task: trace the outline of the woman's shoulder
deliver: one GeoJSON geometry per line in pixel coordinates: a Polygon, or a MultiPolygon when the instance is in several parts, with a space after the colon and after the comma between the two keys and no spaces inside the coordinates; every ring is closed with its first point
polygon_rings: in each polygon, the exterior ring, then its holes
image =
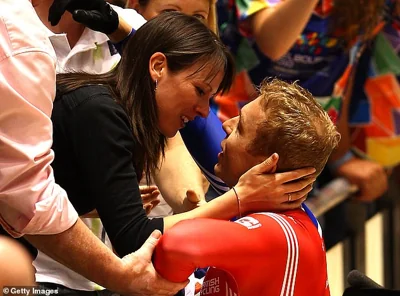
{"type": "Polygon", "coordinates": [[[88,86],[81,87],[67,93],[62,94],[58,93],[54,104],[52,119],[59,121],[85,121],[89,120],[99,122],[122,121],[129,125],[129,118],[121,105],[117,103],[110,90],[107,86],[101,85],[86,85],[88,86]]]}
{"type": "Polygon", "coordinates": [[[82,105],[83,104],[98,105],[99,102],[114,105],[116,104],[108,87],[104,85],[98,84],[94,84],[77,88],[77,89],[68,92],[64,92],[61,88],[57,88],[56,96],[55,101],[55,105],[63,105],[66,109],[72,110],[82,105]]]}

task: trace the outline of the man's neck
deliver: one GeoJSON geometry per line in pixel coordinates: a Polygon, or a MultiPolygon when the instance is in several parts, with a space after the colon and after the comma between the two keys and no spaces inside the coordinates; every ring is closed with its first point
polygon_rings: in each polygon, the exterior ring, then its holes
{"type": "Polygon", "coordinates": [[[76,44],[80,38],[85,28],[85,26],[81,24],[74,21],[71,14],[67,12],[63,15],[60,21],[56,26],[52,26],[48,20],[48,15],[49,9],[53,1],[51,0],[32,0],[32,4],[38,16],[42,22],[48,29],[54,33],[58,34],[62,33],[66,33],[71,48],[73,48],[76,44]]]}

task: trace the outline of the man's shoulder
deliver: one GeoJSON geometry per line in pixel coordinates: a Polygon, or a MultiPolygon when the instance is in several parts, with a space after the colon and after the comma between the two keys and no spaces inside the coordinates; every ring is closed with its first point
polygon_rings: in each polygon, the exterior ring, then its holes
{"type": "Polygon", "coordinates": [[[269,212],[259,212],[250,214],[236,221],[236,222],[241,224],[245,226],[249,229],[255,229],[259,228],[261,232],[264,231],[284,234],[290,231],[294,235],[302,237],[304,235],[308,237],[310,234],[317,239],[317,238],[321,239],[319,232],[319,227],[316,226],[308,215],[304,210],[300,209],[295,210],[287,211],[281,213],[269,212]]]}
{"type": "Polygon", "coordinates": [[[0,39],[2,40],[0,48],[0,60],[4,60],[9,57],[19,54],[25,53],[48,54],[55,62],[55,53],[48,38],[47,29],[40,20],[33,9],[32,4],[28,1],[19,1],[16,5],[16,1],[8,0],[1,1],[2,9],[0,12],[0,39]]]}
{"type": "Polygon", "coordinates": [[[304,221],[311,222],[310,218],[309,217],[305,211],[299,208],[299,209],[292,210],[283,212],[271,212],[267,211],[263,212],[256,212],[248,215],[245,217],[250,217],[256,219],[266,221],[283,221],[281,220],[293,221],[297,220],[300,221],[304,221]]]}

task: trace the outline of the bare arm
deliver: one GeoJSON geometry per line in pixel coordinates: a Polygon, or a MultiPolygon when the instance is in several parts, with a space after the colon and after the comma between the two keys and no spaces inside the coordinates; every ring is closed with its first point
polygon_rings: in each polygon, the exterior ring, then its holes
{"type": "Polygon", "coordinates": [[[24,237],[33,245],[49,256],[82,275],[92,280],[97,283],[114,291],[122,292],[123,287],[115,285],[118,283],[113,283],[113,279],[122,275],[123,269],[122,261],[116,256],[96,237],[92,233],[79,218],[78,221],[69,229],[59,234],[42,236],[43,235],[25,235],[24,237]],[[102,258],[98,261],[96,258],[102,258]]]}
{"type": "Polygon", "coordinates": [[[307,194],[312,188],[310,184],[315,180],[312,177],[300,180],[296,180],[305,177],[314,173],[316,169],[310,168],[305,168],[290,172],[271,174],[265,174],[273,169],[277,163],[278,157],[271,156],[264,162],[252,168],[243,175],[242,175],[235,187],[240,200],[239,204],[234,191],[230,190],[219,197],[191,211],[167,217],[164,218],[164,232],[180,221],[195,218],[212,218],[216,219],[227,220],[239,214],[243,214],[254,211],[271,210],[278,210],[293,209],[299,207],[304,200],[307,194]],[[287,193],[291,193],[294,202],[288,203],[287,193]]]}
{"type": "Polygon", "coordinates": [[[205,188],[202,175],[200,170],[189,153],[179,133],[175,137],[168,140],[167,147],[165,153],[165,157],[158,172],[154,176],[155,181],[162,195],[166,201],[171,207],[175,213],[179,213],[191,210],[185,202],[186,194],[187,190],[193,190],[201,200],[205,200],[205,188]]]}
{"type": "Polygon", "coordinates": [[[80,219],[71,228],[59,234],[42,236],[24,236],[28,241],[36,247],[51,257],[91,280],[113,291],[126,295],[173,295],[185,285],[183,284],[173,284],[168,282],[159,276],[155,271],[151,262],[152,253],[157,242],[160,236],[159,232],[152,235],[138,251],[125,257],[120,259],[97,238],[91,232],[80,219]]]}
{"type": "Polygon", "coordinates": [[[132,27],[128,22],[127,23],[123,17],[119,16],[119,22],[118,29],[114,32],[108,35],[109,38],[111,42],[116,43],[120,42],[126,38],[131,32],[132,31],[132,27]]]}
{"type": "Polygon", "coordinates": [[[265,55],[274,60],[277,60],[287,53],[306,25],[318,1],[319,0],[287,0],[281,2],[275,6],[265,8],[251,16],[248,21],[257,44],[260,49],[265,55]]]}

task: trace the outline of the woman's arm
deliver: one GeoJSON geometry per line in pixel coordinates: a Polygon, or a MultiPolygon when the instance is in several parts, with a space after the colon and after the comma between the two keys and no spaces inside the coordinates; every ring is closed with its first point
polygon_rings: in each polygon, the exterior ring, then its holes
{"type": "Polygon", "coordinates": [[[249,26],[259,48],[269,59],[277,60],[287,53],[301,33],[304,29],[312,14],[318,0],[284,0],[276,5],[266,7],[249,16],[246,21],[249,26]]]}
{"type": "Polygon", "coordinates": [[[186,195],[188,190],[194,191],[200,201],[205,201],[205,190],[203,182],[203,177],[199,168],[188,151],[179,133],[175,137],[168,139],[164,158],[161,163],[160,168],[154,175],[154,180],[158,187],[163,197],[175,213],[179,213],[188,211],[192,209],[186,201],[186,195]]]}
{"type": "Polygon", "coordinates": [[[255,166],[242,175],[235,187],[237,195],[235,194],[234,190],[230,190],[219,197],[198,208],[188,212],[164,218],[164,231],[170,228],[179,221],[195,218],[210,218],[226,220],[249,212],[274,210],[278,211],[298,208],[305,199],[306,195],[312,188],[311,184],[314,182],[315,178],[306,178],[301,180],[297,180],[313,174],[316,170],[313,168],[306,168],[284,173],[269,174],[277,164],[278,160],[278,156],[274,154],[264,162],[255,166]],[[291,193],[293,202],[288,203],[288,193],[291,193]]]}

